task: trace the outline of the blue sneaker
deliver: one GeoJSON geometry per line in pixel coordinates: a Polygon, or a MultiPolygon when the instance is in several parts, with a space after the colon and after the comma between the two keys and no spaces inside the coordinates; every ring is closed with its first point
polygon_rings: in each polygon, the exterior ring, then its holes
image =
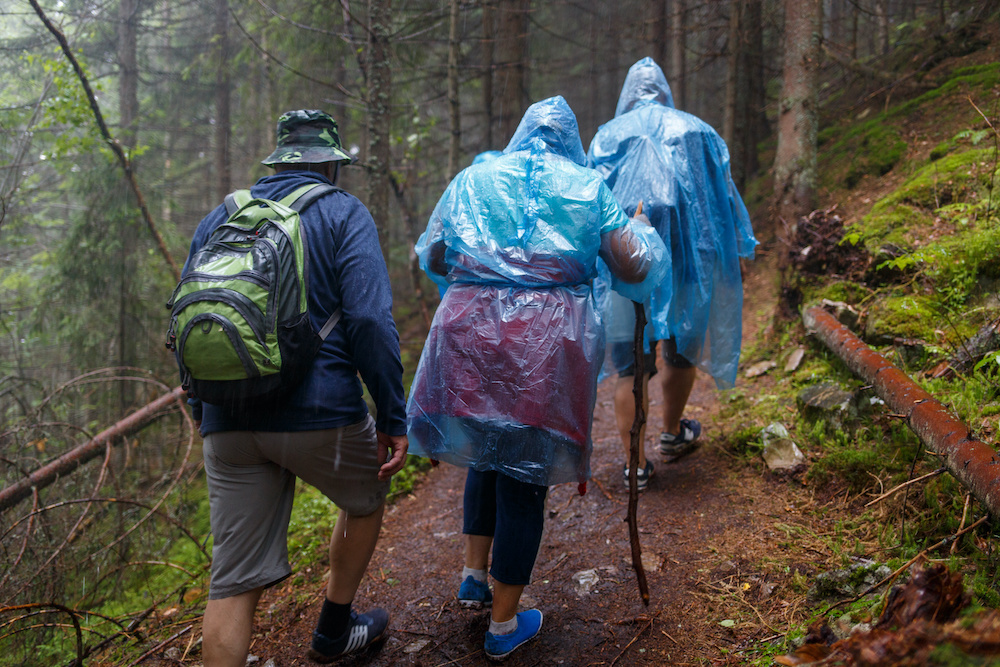
{"type": "Polygon", "coordinates": [[[492,594],[487,583],[476,580],[473,576],[468,575],[461,585],[458,594],[458,600],[461,606],[471,609],[479,609],[492,604],[492,594]]]}
{"type": "Polygon", "coordinates": [[[505,659],[512,652],[538,635],[542,626],[543,614],[538,610],[532,609],[517,613],[516,618],[518,623],[517,628],[514,632],[508,634],[494,635],[490,632],[486,632],[484,647],[486,655],[490,660],[499,661],[505,659]]]}
{"type": "Polygon", "coordinates": [[[381,608],[375,608],[364,614],[359,614],[352,610],[349,625],[342,636],[334,639],[314,631],[311,646],[307,653],[307,657],[311,660],[318,663],[330,663],[345,655],[356,653],[373,646],[385,637],[389,622],[389,615],[387,611],[381,608]]]}

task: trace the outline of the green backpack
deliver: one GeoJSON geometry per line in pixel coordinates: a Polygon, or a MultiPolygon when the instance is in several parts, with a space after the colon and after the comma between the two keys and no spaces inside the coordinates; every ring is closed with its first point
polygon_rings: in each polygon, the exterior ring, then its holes
{"type": "Polygon", "coordinates": [[[212,232],[204,246],[191,257],[187,271],[166,306],[171,312],[166,346],[175,353],[184,386],[190,394],[208,403],[237,408],[277,398],[301,382],[323,343],[340,318],[340,308],[333,313],[318,333],[311,324],[307,308],[308,250],[299,213],[319,197],[339,189],[332,185],[310,184],[299,188],[278,202],[251,196],[249,190],[238,190],[225,198],[228,220],[212,232]]]}

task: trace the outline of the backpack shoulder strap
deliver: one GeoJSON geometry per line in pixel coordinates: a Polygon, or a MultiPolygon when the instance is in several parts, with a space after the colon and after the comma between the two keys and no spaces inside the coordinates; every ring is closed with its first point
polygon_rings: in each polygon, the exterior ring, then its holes
{"type": "Polygon", "coordinates": [[[328,193],[343,190],[336,186],[328,184],[319,184],[313,183],[298,188],[290,194],[283,198],[280,203],[291,208],[295,211],[300,213],[317,199],[328,193]]]}
{"type": "Polygon", "coordinates": [[[224,201],[228,215],[232,216],[237,210],[250,201],[252,197],[249,190],[244,189],[235,191],[226,196],[224,201]]]}
{"type": "MultiPolygon", "coordinates": [[[[319,198],[330,192],[344,191],[335,185],[313,183],[298,188],[279,202],[284,205],[299,213],[319,198]]],[[[318,333],[321,340],[325,340],[340,320],[342,315],[342,309],[338,308],[331,314],[318,333]]]]}
{"type": "Polygon", "coordinates": [[[319,337],[323,340],[327,338],[341,318],[342,314],[342,309],[338,307],[330,316],[322,328],[318,333],[319,337]]]}

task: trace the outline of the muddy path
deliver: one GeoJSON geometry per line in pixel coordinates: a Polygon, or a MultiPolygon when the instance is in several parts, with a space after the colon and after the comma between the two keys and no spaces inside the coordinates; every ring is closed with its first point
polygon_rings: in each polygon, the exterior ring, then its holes
{"type": "MultiPolygon", "coordinates": [[[[808,523],[813,532],[823,520],[810,491],[794,480],[775,479],[756,466],[734,457],[727,448],[726,431],[734,426],[717,422],[720,398],[710,378],[700,374],[686,413],[704,424],[701,449],[673,465],[661,463],[650,442],[646,448],[657,468],[647,491],[640,496],[638,520],[650,595],[649,606],[642,604],[631,559],[626,518],[628,496],[621,469],[625,458],[614,426],[611,380],[600,385],[594,423],[593,475],[587,494],[580,496],[575,485],[553,486],[548,497],[546,528],[531,585],[527,586],[521,605],[541,609],[546,618],[539,638],[507,659],[509,665],[697,665],[744,664],[760,641],[777,641],[802,614],[783,592],[795,576],[815,574],[826,555],[820,550],[788,539],[788,527],[808,523]]],[[[391,633],[381,651],[347,664],[446,666],[486,664],[482,648],[489,612],[463,610],[455,599],[463,561],[461,526],[464,471],[444,464],[430,471],[409,496],[399,499],[388,509],[381,539],[355,603],[360,609],[379,604],[392,614],[391,633]]],[[[313,579],[306,585],[290,583],[267,592],[260,606],[252,654],[279,667],[309,664],[303,657],[323,592],[319,573],[305,573],[313,579]]],[[[774,302],[774,274],[766,257],[747,273],[744,335],[751,336],[767,321],[774,302]]],[[[661,431],[661,391],[656,381],[650,383],[649,441],[661,431]]]]}

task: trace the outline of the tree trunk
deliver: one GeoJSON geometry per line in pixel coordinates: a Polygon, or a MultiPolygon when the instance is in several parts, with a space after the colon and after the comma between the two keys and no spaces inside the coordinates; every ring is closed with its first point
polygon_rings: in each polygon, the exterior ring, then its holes
{"type": "Polygon", "coordinates": [[[670,77],[669,82],[675,105],[678,109],[684,109],[686,102],[686,78],[685,74],[686,66],[685,16],[686,12],[686,0],[673,0],[673,6],[670,15],[671,54],[670,63],[670,77]]]}
{"type": "Polygon", "coordinates": [[[366,204],[374,219],[378,230],[381,249],[388,265],[389,262],[389,240],[388,207],[390,188],[391,77],[389,37],[391,33],[391,0],[368,0],[369,17],[367,70],[368,74],[368,188],[366,204]]]}
{"type": "Polygon", "coordinates": [[[498,25],[496,75],[496,87],[500,91],[499,129],[504,145],[510,139],[528,105],[527,76],[528,50],[528,23],[530,7],[530,0],[498,0],[498,25]]]}
{"type": "Polygon", "coordinates": [[[737,156],[733,153],[738,149],[735,145],[735,127],[737,111],[737,84],[740,66],[740,60],[743,55],[741,29],[743,6],[746,0],[730,0],[729,31],[727,42],[727,71],[722,131],[722,138],[730,148],[731,159],[733,164],[737,163],[737,156]]]}
{"type": "Polygon", "coordinates": [[[666,67],[668,60],[668,45],[670,41],[668,31],[669,24],[668,13],[668,0],[654,0],[652,3],[649,35],[650,51],[658,64],[662,67],[666,67]]]}
{"type": "Polygon", "coordinates": [[[779,101],[778,140],[775,161],[775,195],[781,217],[793,222],[814,207],[817,157],[816,153],[819,52],[819,38],[821,23],[821,0],[785,0],[785,45],[782,94],[779,101]]]}
{"type": "MultiPolygon", "coordinates": [[[[118,39],[119,75],[119,108],[120,124],[119,139],[126,150],[136,147],[137,123],[139,115],[137,49],[138,17],[138,0],[121,0],[119,8],[118,39]]],[[[136,230],[130,215],[121,215],[116,221],[116,233],[121,242],[118,248],[117,266],[118,278],[118,326],[116,364],[125,367],[136,365],[138,335],[133,315],[134,307],[131,287],[135,273],[138,241],[136,230]]],[[[121,381],[116,384],[119,401],[119,409],[125,411],[135,398],[134,385],[128,381],[121,381]]],[[[127,182],[123,176],[121,184],[130,207],[136,200],[129,195],[127,182]]]]}
{"type": "Polygon", "coordinates": [[[858,32],[860,8],[856,4],[852,4],[851,11],[851,27],[850,50],[852,60],[858,60],[858,32]]]}
{"type": "Polygon", "coordinates": [[[459,50],[459,0],[450,0],[450,16],[448,62],[448,90],[450,137],[447,177],[449,181],[457,172],[460,161],[461,143],[461,108],[459,96],[459,77],[458,72],[459,50]]]}
{"type": "Polygon", "coordinates": [[[762,22],[761,0],[735,0],[731,3],[729,46],[727,57],[727,71],[726,102],[722,136],[730,149],[732,176],[738,187],[743,187],[748,177],[758,169],[756,145],[766,132],[766,118],[763,113],[764,103],[763,95],[762,22]]]}
{"type": "Polygon", "coordinates": [[[231,85],[228,34],[229,17],[227,0],[216,0],[214,29],[216,66],[215,105],[215,123],[214,127],[215,141],[216,200],[220,202],[230,193],[232,186],[232,178],[230,164],[231,116],[230,103],[230,91],[231,85]]]}
{"type": "Polygon", "coordinates": [[[875,10],[877,33],[877,52],[880,56],[888,54],[890,46],[888,0],[876,0],[875,5],[875,10]]]}
{"type": "Polygon", "coordinates": [[[741,187],[760,169],[757,144],[768,135],[769,131],[765,108],[766,103],[764,61],[763,16],[763,0],[749,0],[747,4],[747,12],[744,32],[746,36],[746,56],[743,69],[743,84],[740,88],[744,95],[742,107],[746,129],[743,139],[744,149],[743,173],[744,181],[737,184],[741,187]]]}
{"type": "Polygon", "coordinates": [[[482,54],[482,100],[484,116],[484,133],[482,151],[501,148],[494,143],[494,118],[493,111],[494,81],[496,29],[496,9],[492,0],[483,0],[482,5],[482,23],[483,31],[482,54]]]}
{"type": "Polygon", "coordinates": [[[138,91],[137,42],[138,0],[120,0],[118,33],[119,41],[118,49],[119,59],[119,105],[120,125],[119,138],[123,146],[134,149],[136,138],[136,121],[138,117],[138,91]]]}

